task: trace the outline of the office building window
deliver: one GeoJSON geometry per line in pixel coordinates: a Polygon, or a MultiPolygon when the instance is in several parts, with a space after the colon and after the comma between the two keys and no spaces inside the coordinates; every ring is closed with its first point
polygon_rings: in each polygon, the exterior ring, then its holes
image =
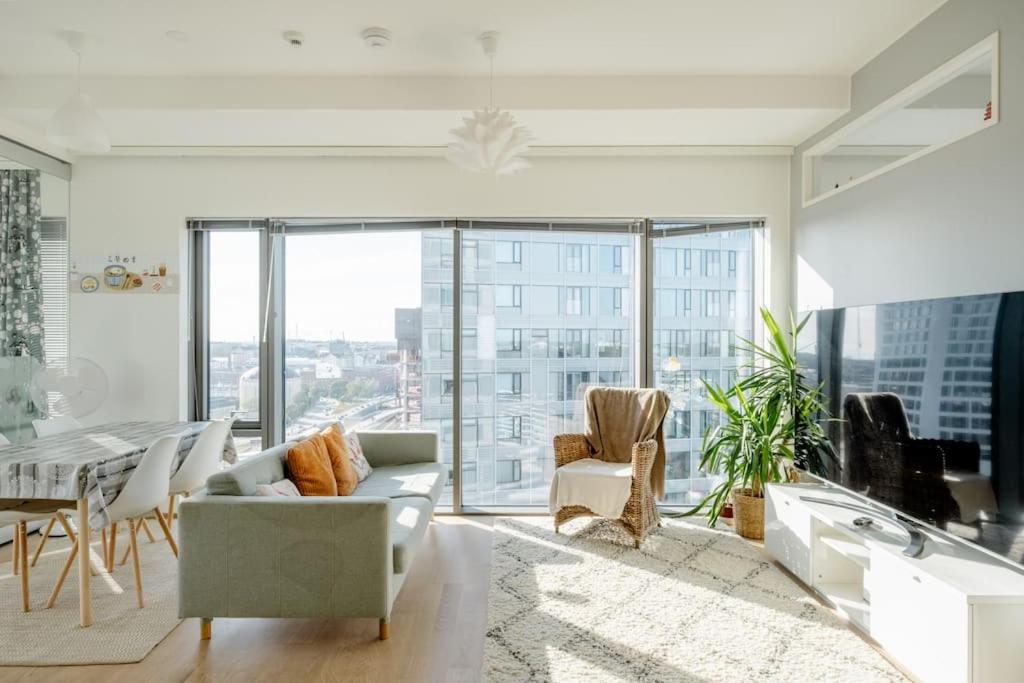
{"type": "Polygon", "coordinates": [[[495,288],[495,306],[502,308],[522,308],[522,287],[519,285],[497,285],[495,288]]]}
{"type": "Polygon", "coordinates": [[[602,287],[600,290],[600,315],[618,317],[623,315],[623,288],[615,287],[602,287]]]}
{"type": "Polygon", "coordinates": [[[522,373],[516,372],[511,373],[498,373],[496,382],[497,394],[499,398],[509,398],[518,399],[522,394],[522,373]]]}
{"type": "Polygon", "coordinates": [[[565,244],[566,264],[566,271],[573,273],[583,273],[588,271],[589,262],[589,246],[582,244],[565,244]]]}
{"type": "Polygon", "coordinates": [[[628,248],[620,245],[601,245],[599,255],[599,266],[601,274],[622,274],[628,272],[625,265],[624,255],[628,248]]]}
{"type": "Polygon", "coordinates": [[[518,483],[522,481],[522,461],[518,459],[512,459],[510,460],[498,460],[496,463],[496,483],[499,485],[518,483]]]}
{"type": "Polygon", "coordinates": [[[496,331],[496,341],[498,356],[506,358],[521,357],[522,353],[522,329],[515,329],[503,328],[496,331]]]}
{"type": "Polygon", "coordinates": [[[495,244],[495,257],[497,263],[506,264],[522,264],[522,242],[518,241],[510,241],[498,240],[495,244]]]}

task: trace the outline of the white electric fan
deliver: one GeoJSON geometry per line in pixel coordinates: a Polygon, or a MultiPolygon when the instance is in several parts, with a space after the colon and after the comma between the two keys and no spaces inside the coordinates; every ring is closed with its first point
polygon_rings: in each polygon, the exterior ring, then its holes
{"type": "Polygon", "coordinates": [[[72,357],[64,361],[59,361],[45,366],[34,378],[35,389],[46,393],[48,413],[58,415],[67,415],[78,418],[88,415],[96,411],[107,397],[108,389],[108,380],[106,374],[96,363],[82,357],[72,357]]]}

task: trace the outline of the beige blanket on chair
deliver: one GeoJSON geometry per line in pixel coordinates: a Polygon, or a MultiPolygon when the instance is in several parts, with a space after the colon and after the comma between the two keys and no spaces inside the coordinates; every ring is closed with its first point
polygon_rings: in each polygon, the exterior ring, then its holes
{"type": "Polygon", "coordinates": [[[627,463],[632,460],[632,444],[652,439],[657,440],[658,448],[651,476],[652,489],[656,498],[660,499],[664,497],[666,454],[663,430],[663,423],[670,405],[670,399],[664,391],[652,389],[617,388],[609,387],[590,387],[585,394],[586,418],[586,435],[594,453],[593,458],[609,462],[627,463]]]}

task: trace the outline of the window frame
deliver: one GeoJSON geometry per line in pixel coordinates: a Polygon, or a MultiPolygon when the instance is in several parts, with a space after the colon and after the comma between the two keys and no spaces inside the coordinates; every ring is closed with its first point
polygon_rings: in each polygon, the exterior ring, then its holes
{"type": "MultiPolygon", "coordinates": [[[[446,340],[443,332],[438,340],[441,359],[451,359],[451,372],[445,375],[450,389],[444,397],[452,402],[452,417],[440,419],[439,438],[451,444],[452,512],[502,513],[502,507],[475,508],[463,504],[462,471],[477,467],[476,444],[463,444],[463,430],[477,417],[463,415],[463,367],[473,361],[472,349],[463,349],[467,329],[463,321],[465,288],[475,284],[464,277],[463,233],[466,229],[505,232],[542,230],[627,233],[639,237],[627,263],[624,249],[612,245],[611,257],[612,275],[630,276],[631,300],[627,301],[620,287],[621,315],[634,317],[633,330],[613,330],[611,346],[632,364],[638,386],[654,386],[654,356],[665,342],[677,353],[682,342],[675,333],[662,342],[654,338],[652,327],[656,303],[653,298],[654,240],[661,236],[718,229],[765,228],[765,220],[735,220],[728,226],[661,219],[623,220],[568,220],[558,223],[528,219],[507,220],[443,219],[438,225],[452,231],[451,250],[444,239],[438,253],[442,270],[451,272],[451,295],[444,308],[451,307],[451,338],[446,340]],[[463,459],[463,447],[474,449],[469,458],[463,459]]],[[[241,436],[260,435],[265,449],[284,441],[283,377],[279,377],[284,366],[284,223],[291,233],[295,219],[256,218],[232,220],[189,219],[189,376],[189,418],[204,419],[208,416],[208,309],[209,232],[216,230],[260,230],[260,326],[265,336],[260,342],[260,420],[236,423],[233,432],[241,436]]],[[[525,362],[535,358],[572,357],[565,350],[577,341],[552,337],[552,328],[531,328],[531,335],[511,325],[516,356],[525,362]]],[[[337,231],[418,227],[436,219],[391,221],[375,219],[344,221],[299,221],[299,229],[337,231]]],[[[547,400],[576,401],[575,386],[601,376],[601,368],[590,370],[569,370],[559,373],[557,388],[548,380],[547,400]]],[[[595,285],[565,285],[577,289],[579,313],[559,312],[566,315],[588,316],[601,314],[600,288],[595,285]]],[[[694,249],[685,248],[673,254],[677,277],[697,277],[694,249]]],[[[684,318],[695,314],[693,286],[677,289],[674,316],[684,318]]],[[[752,254],[751,282],[754,300],[763,292],[764,248],[752,254]]],[[[600,246],[582,245],[582,274],[601,270],[602,257],[600,246]]],[[[588,328],[582,342],[598,358],[606,337],[588,328]]],[[[477,423],[478,436],[490,429],[494,447],[515,443],[514,439],[499,439],[499,425],[496,420],[484,427],[477,423]]],[[[524,265],[524,241],[501,239],[512,244],[512,262],[495,259],[495,263],[524,265]]],[[[505,310],[523,310],[524,287],[536,285],[526,281],[512,286],[512,305],[505,310]]],[[[734,277],[731,256],[719,256],[714,266],[716,277],[734,277]]],[[[515,425],[512,431],[520,441],[529,428],[520,415],[499,415],[515,425]]],[[[520,378],[506,398],[510,406],[524,396],[522,372],[512,372],[520,378]]],[[[698,411],[688,415],[690,439],[703,417],[698,411]]],[[[693,351],[701,342],[691,328],[683,330],[693,351]]],[[[719,313],[724,315],[727,295],[717,292],[719,313]]],[[[717,355],[724,355],[724,335],[718,334],[717,355]]],[[[560,295],[561,305],[569,309],[569,291],[560,295]]],[[[523,481],[537,475],[521,465],[523,481]]],[[[434,352],[424,338],[424,354],[434,352]]],[[[559,266],[568,266],[564,256],[559,266]]]]}

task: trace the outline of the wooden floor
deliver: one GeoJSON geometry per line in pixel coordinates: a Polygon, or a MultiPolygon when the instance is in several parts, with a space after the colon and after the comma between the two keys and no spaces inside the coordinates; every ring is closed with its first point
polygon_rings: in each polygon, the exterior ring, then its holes
{"type": "MultiPolygon", "coordinates": [[[[245,681],[264,680],[307,681],[476,681],[480,677],[490,571],[493,518],[437,516],[393,609],[390,640],[377,641],[377,620],[365,619],[322,620],[216,619],[213,624],[213,639],[200,642],[198,619],[185,620],[139,664],[62,667],[0,667],[0,681],[102,681],[106,683],[125,681],[245,681]]],[[[0,550],[0,562],[10,562],[9,545],[0,550]]]]}

